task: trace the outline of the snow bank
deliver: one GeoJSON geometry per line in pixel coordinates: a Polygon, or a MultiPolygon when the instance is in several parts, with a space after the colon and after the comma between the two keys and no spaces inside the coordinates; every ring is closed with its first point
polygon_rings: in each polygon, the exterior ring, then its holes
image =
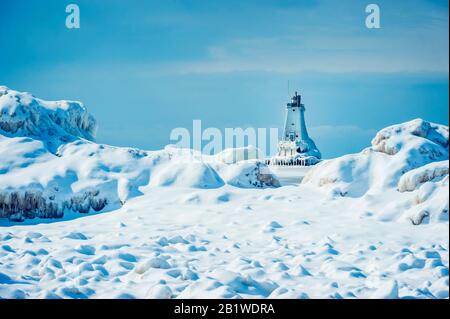
{"type": "Polygon", "coordinates": [[[111,209],[119,207],[124,200],[138,194],[136,187],[145,182],[145,171],[137,167],[137,160],[141,155],[133,149],[117,148],[100,145],[84,140],[78,140],[61,146],[55,155],[46,148],[45,143],[26,137],[5,137],[0,135],[0,152],[2,156],[0,160],[0,217],[7,217],[13,220],[20,220],[37,217],[42,218],[61,218],[66,211],[85,213],[100,211],[107,207],[111,209]],[[127,180],[126,193],[124,190],[123,179],[127,180]]]}
{"type": "Polygon", "coordinates": [[[186,169],[186,163],[182,162],[171,161],[156,168],[152,176],[150,184],[152,186],[176,186],[200,188],[217,188],[223,186],[224,184],[223,180],[211,166],[200,161],[192,162],[189,163],[188,169],[186,169]]]}
{"type": "Polygon", "coordinates": [[[302,181],[303,184],[309,183],[321,187],[325,187],[334,193],[342,196],[359,197],[364,195],[372,188],[376,187],[381,189],[385,183],[392,182],[387,178],[382,178],[382,167],[388,162],[387,155],[374,152],[370,149],[368,149],[358,154],[349,154],[333,160],[325,160],[313,167],[305,176],[302,181]]]}
{"type": "Polygon", "coordinates": [[[280,183],[273,173],[271,171],[268,166],[260,162],[254,161],[245,161],[247,162],[242,162],[231,165],[223,165],[222,167],[218,167],[219,172],[227,183],[236,187],[249,188],[279,187],[280,183]]]}
{"type": "Polygon", "coordinates": [[[424,224],[434,222],[449,222],[449,180],[448,175],[444,179],[437,181],[428,181],[423,184],[415,191],[411,195],[413,196],[411,206],[402,214],[401,219],[410,221],[415,225],[424,224]]]}
{"type": "Polygon", "coordinates": [[[248,149],[229,150],[216,156],[207,156],[191,150],[168,147],[159,151],[143,151],[138,149],[101,145],[91,141],[94,137],[96,122],[81,103],[65,101],[50,102],[38,99],[27,93],[22,93],[0,86],[0,216],[17,221],[33,218],[62,218],[66,212],[90,213],[118,208],[131,198],[142,194],[141,187],[145,186],[147,191],[153,187],[217,188],[227,184],[239,187],[272,187],[280,185],[264,164],[254,161],[243,164],[230,161],[229,154],[238,154],[238,160],[244,159],[243,154],[249,154],[253,158],[258,152],[256,148],[248,149]]]}
{"type": "Polygon", "coordinates": [[[59,145],[67,142],[77,137],[93,140],[96,132],[97,126],[95,119],[87,111],[83,104],[79,102],[63,100],[59,101],[47,101],[36,98],[29,93],[12,90],[4,86],[0,86],[0,133],[7,136],[28,136],[45,141],[48,147],[54,151],[59,145]]]}
{"type": "MultiPolygon", "coordinates": [[[[81,137],[60,145],[53,153],[43,135],[34,137],[6,134],[0,134],[0,212],[5,219],[0,218],[0,229],[0,298],[350,298],[449,298],[448,174],[428,180],[418,178],[413,190],[401,192],[397,190],[399,180],[407,174],[433,177],[445,159],[433,160],[426,154],[408,156],[409,142],[387,152],[371,149],[320,164],[324,172],[321,187],[312,182],[296,186],[259,190],[247,190],[242,187],[266,187],[277,183],[266,166],[255,159],[228,164],[212,156],[203,156],[197,152],[170,147],[154,152],[100,145],[81,137]],[[126,203],[112,213],[58,223],[25,220],[30,226],[14,225],[6,219],[19,220],[41,217],[71,218],[82,213],[109,210],[126,203]],[[404,225],[387,221],[401,218],[407,221],[404,225]],[[399,177],[393,183],[388,180],[386,174],[399,177]],[[331,190],[334,194],[331,198],[322,190],[331,190]],[[337,191],[341,192],[348,197],[335,196],[337,191]],[[400,170],[416,166],[405,173],[400,170]],[[359,193],[361,197],[347,198],[359,193]],[[428,223],[434,225],[410,226],[428,223]]],[[[432,140],[429,133],[419,138],[420,142],[443,145],[432,140]]],[[[386,149],[393,149],[387,140],[386,149]]],[[[413,135],[414,144],[419,136],[413,135]]]]}
{"type": "Polygon", "coordinates": [[[315,166],[303,179],[303,183],[310,183],[320,186],[330,186],[339,188],[343,194],[356,197],[361,196],[370,191],[382,191],[387,188],[397,187],[400,178],[407,172],[436,161],[448,161],[448,127],[418,119],[386,128],[377,133],[372,142],[372,146],[357,154],[346,155],[335,159],[324,161],[315,166]]]}
{"type": "MultiPolygon", "coordinates": [[[[410,204],[404,204],[405,213],[402,217],[424,219],[418,216],[433,214],[439,216],[448,212],[448,196],[426,196],[427,199],[416,200],[409,200],[409,197],[401,197],[395,193],[417,190],[424,182],[437,183],[448,175],[449,130],[447,126],[431,123],[418,118],[409,122],[391,126],[378,132],[372,142],[372,146],[359,153],[346,155],[335,159],[323,161],[310,170],[301,183],[314,185],[322,188],[333,195],[363,198],[377,198],[381,203],[390,191],[395,196],[397,201],[403,199],[416,205],[425,201],[438,201],[428,208],[426,214],[417,210],[418,206],[410,207],[410,204]]],[[[448,185],[442,184],[435,190],[443,188],[442,192],[448,192],[448,185]]],[[[392,207],[392,211],[399,208],[392,207]]]]}
{"type": "Polygon", "coordinates": [[[396,154],[406,147],[408,149],[415,149],[426,158],[433,160],[439,159],[446,154],[448,158],[449,134],[449,128],[446,126],[440,125],[425,121],[422,119],[416,119],[405,123],[391,126],[378,132],[372,142],[372,146],[373,150],[391,155],[395,155],[396,154]],[[427,140],[431,143],[426,143],[427,140]]]}
{"type": "Polygon", "coordinates": [[[437,179],[449,174],[449,164],[448,159],[447,161],[433,162],[431,163],[405,173],[400,179],[398,185],[399,192],[412,191],[420,187],[423,183],[437,179]]]}
{"type": "MultiPolygon", "coordinates": [[[[254,147],[226,150],[214,156],[204,155],[192,150],[170,147],[157,151],[145,151],[137,149],[103,145],[93,142],[96,124],[92,117],[81,103],[64,101],[49,102],[38,99],[27,93],[22,93],[0,86],[0,217],[18,221],[33,218],[63,218],[67,212],[90,213],[116,209],[132,198],[161,187],[211,189],[229,186],[244,188],[263,188],[280,186],[279,182],[268,166],[257,160],[262,154],[254,147]]],[[[394,215],[415,223],[448,220],[448,127],[418,119],[381,130],[372,141],[372,146],[359,153],[321,162],[309,171],[302,182],[328,191],[333,196],[344,196],[364,199],[363,205],[374,202],[385,210],[383,219],[391,220],[394,215]]]]}
{"type": "Polygon", "coordinates": [[[49,151],[43,142],[26,137],[5,137],[0,135],[0,151],[3,155],[0,160],[0,217],[7,217],[13,220],[20,220],[37,217],[44,218],[61,218],[67,210],[83,213],[114,209],[122,205],[131,198],[142,194],[141,186],[150,192],[152,187],[217,188],[227,184],[238,187],[274,187],[279,185],[275,177],[267,171],[263,172],[266,167],[264,163],[254,162],[232,164],[216,163],[212,157],[198,158],[187,150],[179,152],[169,148],[159,151],[144,151],[136,149],[107,146],[80,139],[60,146],[55,154],[49,151]]]}

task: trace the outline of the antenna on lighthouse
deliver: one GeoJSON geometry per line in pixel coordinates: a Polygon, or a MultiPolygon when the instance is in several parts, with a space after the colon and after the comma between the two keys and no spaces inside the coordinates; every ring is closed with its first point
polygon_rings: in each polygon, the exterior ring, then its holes
{"type": "Polygon", "coordinates": [[[288,99],[290,96],[290,88],[289,84],[290,84],[288,79],[287,83],[288,93],[288,99]]]}

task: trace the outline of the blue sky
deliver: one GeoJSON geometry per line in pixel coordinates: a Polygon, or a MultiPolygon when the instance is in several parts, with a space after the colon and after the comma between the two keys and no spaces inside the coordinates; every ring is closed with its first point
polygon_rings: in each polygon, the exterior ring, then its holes
{"type": "Polygon", "coordinates": [[[192,119],[201,119],[204,127],[283,127],[284,105],[288,99],[287,81],[292,93],[295,89],[302,93],[307,110],[306,117],[310,133],[325,157],[332,157],[359,150],[369,145],[375,132],[385,126],[419,117],[449,125],[448,0],[367,1],[353,0],[218,1],[182,0],[147,1],[129,0],[71,0],[0,0],[0,84],[19,90],[28,91],[43,99],[69,99],[83,101],[99,122],[98,141],[115,145],[158,149],[169,143],[169,132],[176,127],[192,127],[192,119]],[[70,3],[78,3],[81,13],[81,28],[68,30],[65,26],[65,6],[70,3]],[[364,22],[366,17],[365,6],[371,2],[377,3],[381,10],[381,29],[367,29],[364,22]]]}

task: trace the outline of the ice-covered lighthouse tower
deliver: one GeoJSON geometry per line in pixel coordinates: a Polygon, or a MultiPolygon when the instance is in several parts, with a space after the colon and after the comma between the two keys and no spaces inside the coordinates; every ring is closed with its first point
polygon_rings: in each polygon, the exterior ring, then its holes
{"type": "Polygon", "coordinates": [[[321,154],[314,142],[309,136],[307,131],[305,119],[305,106],[301,102],[301,95],[298,95],[296,91],[290,103],[287,103],[286,110],[286,118],[283,135],[279,143],[278,154],[270,160],[270,164],[277,165],[295,165],[306,166],[313,165],[319,162],[321,158],[321,154]]]}

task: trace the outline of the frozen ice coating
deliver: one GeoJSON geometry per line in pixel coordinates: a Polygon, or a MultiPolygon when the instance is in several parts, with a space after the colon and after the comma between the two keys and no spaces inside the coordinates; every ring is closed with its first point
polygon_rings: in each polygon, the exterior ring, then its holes
{"type": "Polygon", "coordinates": [[[156,152],[94,143],[95,121],[82,104],[77,102],[46,102],[31,95],[0,87],[0,298],[449,298],[449,218],[448,127],[418,119],[379,130],[369,147],[358,153],[322,161],[311,167],[292,166],[286,168],[309,170],[303,180],[287,185],[264,162],[258,149],[253,147],[226,150],[216,155],[202,155],[197,151],[169,146],[156,152]]]}
{"type": "MultiPolygon", "coordinates": [[[[324,161],[313,168],[303,179],[303,183],[313,183],[319,186],[327,186],[348,196],[361,196],[368,192],[382,192],[387,188],[397,187],[400,179],[407,172],[437,161],[443,161],[440,166],[448,165],[449,147],[449,134],[448,127],[428,122],[421,119],[416,119],[409,122],[391,126],[378,132],[372,142],[372,146],[357,154],[349,154],[336,159],[324,161]]],[[[445,171],[439,175],[445,175],[445,171]]]]}
{"type": "Polygon", "coordinates": [[[305,157],[312,156],[320,160],[321,154],[314,142],[309,136],[307,130],[305,118],[305,107],[301,100],[301,95],[298,95],[296,91],[295,94],[292,98],[292,102],[287,104],[286,116],[283,141],[295,142],[296,150],[295,148],[295,153],[305,157]]]}
{"type": "Polygon", "coordinates": [[[286,115],[283,134],[278,146],[278,153],[274,156],[266,161],[268,164],[286,166],[311,166],[317,164],[320,160],[322,156],[315,143],[309,135],[307,129],[305,117],[305,113],[306,109],[304,104],[302,104],[301,96],[296,91],[295,95],[292,97],[291,102],[286,104],[286,115]]]}
{"type": "Polygon", "coordinates": [[[20,220],[37,217],[63,217],[65,211],[72,211],[84,213],[115,209],[122,205],[129,199],[142,194],[139,188],[145,186],[154,187],[161,186],[166,187],[217,188],[225,184],[218,172],[232,170],[238,175],[226,182],[241,187],[272,187],[280,185],[268,170],[263,174],[258,174],[267,165],[256,162],[247,164],[253,169],[254,175],[238,177],[247,173],[237,164],[225,164],[216,160],[211,156],[201,160],[187,152],[168,149],[150,152],[129,148],[122,148],[103,145],[80,139],[60,146],[56,155],[46,149],[43,142],[21,137],[5,137],[0,135],[0,150],[4,153],[0,162],[0,217],[7,217],[13,220],[20,220]],[[29,196],[33,196],[33,203],[28,203],[29,196]],[[235,183],[237,177],[242,183],[235,183]]]}
{"type": "Polygon", "coordinates": [[[390,192],[399,202],[402,198],[397,193],[410,192],[418,189],[417,197],[413,200],[413,204],[399,212],[398,207],[385,207],[385,215],[389,215],[391,220],[394,216],[405,218],[421,223],[425,217],[433,221],[448,220],[448,200],[449,134],[448,127],[425,121],[421,119],[416,119],[409,122],[391,126],[378,132],[372,142],[372,146],[367,148],[360,153],[347,155],[334,159],[323,161],[311,169],[304,178],[302,182],[306,184],[312,184],[324,189],[329,192],[349,197],[359,197],[364,199],[376,196],[381,198],[388,197],[390,192]],[[420,195],[424,188],[429,189],[426,197],[420,195]]]}
{"type": "Polygon", "coordinates": [[[44,141],[52,152],[60,145],[78,137],[90,140],[94,139],[97,127],[95,119],[87,111],[87,110],[81,102],[63,100],[59,101],[46,101],[35,97],[29,93],[12,90],[4,86],[0,86],[0,133],[7,136],[29,136],[44,141]]]}
{"type": "Polygon", "coordinates": [[[404,144],[409,143],[409,149],[413,147],[423,149],[423,151],[427,153],[430,159],[434,159],[434,156],[438,157],[448,157],[449,135],[449,128],[446,126],[428,122],[421,119],[416,119],[405,123],[391,126],[384,129],[377,133],[375,137],[372,141],[372,146],[375,151],[383,152],[387,154],[393,155],[400,152],[404,144]],[[424,141],[419,145],[412,145],[412,143],[421,143],[421,138],[434,144],[423,144],[424,141]]]}
{"type": "MultiPolygon", "coordinates": [[[[63,218],[65,212],[89,213],[115,209],[124,204],[128,199],[142,194],[138,187],[145,186],[167,186],[201,188],[214,188],[224,186],[224,181],[217,171],[224,170],[223,166],[236,165],[223,160],[223,153],[217,156],[203,156],[190,150],[181,150],[168,147],[163,150],[150,152],[129,148],[114,147],[93,142],[96,122],[81,103],[65,101],[50,102],[35,98],[30,93],[21,93],[1,86],[0,93],[1,116],[0,121],[0,216],[16,221],[36,218],[63,218]]],[[[248,164],[253,170],[253,174],[239,178],[240,173],[247,174],[238,166],[232,169],[235,173],[229,183],[239,187],[271,187],[280,185],[270,172],[259,174],[265,164],[254,162],[248,164]]],[[[255,153],[255,149],[251,148],[246,152],[255,153]]]]}
{"type": "Polygon", "coordinates": [[[444,179],[448,176],[449,172],[449,163],[447,159],[446,161],[434,162],[425,165],[416,169],[409,171],[403,175],[401,177],[398,184],[398,190],[401,192],[409,191],[413,191],[419,187],[423,184],[432,181],[436,181],[440,179],[444,179]]]}

